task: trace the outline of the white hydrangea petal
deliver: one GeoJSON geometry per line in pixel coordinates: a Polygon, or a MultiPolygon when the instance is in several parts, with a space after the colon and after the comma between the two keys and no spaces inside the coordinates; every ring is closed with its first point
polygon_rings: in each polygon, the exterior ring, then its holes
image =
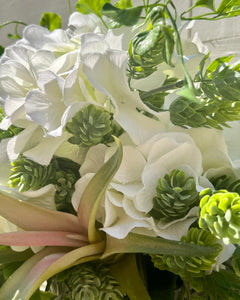
{"type": "Polygon", "coordinates": [[[26,26],[23,31],[23,40],[20,42],[32,45],[30,46],[36,49],[42,49],[43,45],[52,41],[52,40],[49,36],[49,32],[46,28],[33,24],[32,25],[26,26]]]}
{"type": "Polygon", "coordinates": [[[124,197],[122,203],[123,208],[126,214],[132,218],[132,219],[137,220],[145,220],[146,216],[146,214],[145,213],[138,210],[135,206],[133,200],[127,197],[124,197]]]}
{"type": "Polygon", "coordinates": [[[56,74],[59,74],[69,72],[74,66],[78,59],[79,51],[80,50],[76,50],[67,53],[54,60],[50,66],[49,69],[50,70],[56,74]]]}
{"type": "Polygon", "coordinates": [[[0,143],[0,162],[1,168],[0,177],[0,181],[1,185],[7,185],[9,180],[9,178],[11,171],[10,171],[12,166],[11,166],[7,153],[7,145],[9,141],[9,139],[3,139],[0,143]]]}
{"type": "Polygon", "coordinates": [[[36,76],[42,72],[46,71],[52,64],[56,59],[56,56],[50,51],[43,50],[39,50],[31,56],[31,63],[33,70],[36,75],[36,76]]]}
{"type": "Polygon", "coordinates": [[[37,90],[29,92],[25,102],[25,109],[27,114],[27,118],[32,121],[40,125],[46,129],[50,131],[55,129],[59,127],[61,120],[62,115],[66,108],[64,104],[59,101],[59,99],[50,98],[44,93],[37,90]]]}
{"type": "Polygon", "coordinates": [[[108,189],[106,192],[106,197],[114,206],[113,205],[112,208],[113,208],[111,212],[110,211],[110,215],[113,214],[114,214],[114,207],[115,206],[118,207],[122,207],[123,205],[123,201],[124,195],[121,193],[113,189],[108,189]]]}
{"type": "Polygon", "coordinates": [[[23,151],[35,146],[39,141],[39,137],[41,140],[43,133],[38,124],[31,123],[26,129],[25,129],[17,135],[10,139],[7,146],[7,153],[10,160],[15,160],[18,158],[19,154],[23,152],[23,151]]]}
{"type": "Polygon", "coordinates": [[[54,137],[48,136],[46,137],[39,143],[34,147],[28,150],[23,152],[23,155],[28,158],[42,165],[48,165],[50,162],[54,154],[60,146],[67,138],[67,133],[59,137],[54,137]]]}

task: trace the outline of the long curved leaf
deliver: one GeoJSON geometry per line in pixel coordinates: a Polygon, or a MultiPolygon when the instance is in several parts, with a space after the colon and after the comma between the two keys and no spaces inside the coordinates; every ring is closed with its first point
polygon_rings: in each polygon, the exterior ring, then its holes
{"type": "Polygon", "coordinates": [[[28,203],[17,200],[13,198],[9,195],[3,194],[0,190],[0,215],[21,228],[25,230],[48,231],[64,231],[77,233],[81,233],[83,232],[78,221],[77,217],[71,214],[66,213],[62,212],[49,210],[41,207],[32,205],[28,203]]]}
{"type": "Polygon", "coordinates": [[[78,216],[81,227],[88,231],[88,235],[90,243],[94,243],[101,240],[103,238],[100,234],[95,228],[95,223],[97,210],[103,195],[108,185],[113,177],[117,171],[120,165],[122,158],[122,146],[119,140],[115,138],[116,143],[118,147],[114,154],[110,158],[98,171],[94,176],[88,185],[83,194],[80,200],[80,204],[78,208],[78,216]]]}
{"type": "Polygon", "coordinates": [[[88,244],[88,240],[85,236],[71,233],[67,232],[49,231],[22,231],[18,232],[12,232],[0,234],[0,245],[21,246],[58,246],[77,247],[81,247],[88,244]]]}
{"type": "MultiPolygon", "coordinates": [[[[27,273],[23,272],[20,277],[18,273],[17,281],[16,278],[13,279],[15,282],[15,287],[18,291],[18,293],[14,300],[28,300],[31,296],[39,287],[43,282],[58,273],[64,270],[73,266],[78,263],[89,261],[95,259],[100,256],[103,251],[105,246],[105,242],[99,242],[101,243],[89,245],[81,248],[79,248],[62,255],[62,253],[56,253],[53,255],[47,256],[40,261],[27,273]]],[[[0,299],[13,299],[5,297],[1,298],[1,292],[0,294],[0,299]]]]}
{"type": "Polygon", "coordinates": [[[23,284],[24,285],[26,277],[31,271],[34,266],[45,257],[53,254],[66,251],[66,249],[57,247],[48,247],[50,248],[45,248],[33,256],[21,265],[3,285],[0,290],[0,299],[4,299],[25,300],[25,298],[21,297],[19,287],[20,289],[21,284],[23,284]]]}
{"type": "Polygon", "coordinates": [[[174,255],[185,256],[192,256],[194,257],[199,256],[210,255],[217,252],[215,247],[208,247],[185,243],[178,241],[171,240],[131,233],[129,233],[127,237],[123,239],[117,239],[107,235],[106,244],[106,248],[103,254],[102,258],[106,258],[114,254],[121,253],[145,253],[174,255]]]}

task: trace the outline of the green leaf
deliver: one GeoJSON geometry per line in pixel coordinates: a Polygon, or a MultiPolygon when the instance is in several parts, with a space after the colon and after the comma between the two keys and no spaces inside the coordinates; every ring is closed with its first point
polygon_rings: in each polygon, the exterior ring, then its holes
{"type": "Polygon", "coordinates": [[[232,14],[232,16],[236,14],[234,13],[240,14],[239,9],[240,11],[240,0],[223,0],[220,4],[217,10],[217,13],[222,14],[224,14],[229,13],[230,17],[232,14]]]}
{"type": "Polygon", "coordinates": [[[132,2],[132,0],[121,0],[115,3],[115,7],[120,8],[118,9],[123,9],[133,7],[132,2]]]}
{"type": "Polygon", "coordinates": [[[0,55],[1,57],[4,52],[4,47],[0,45],[0,55]]]}
{"type": "Polygon", "coordinates": [[[76,3],[76,7],[77,11],[78,11],[83,14],[89,14],[93,13],[99,16],[102,16],[101,11],[105,3],[109,3],[112,1],[110,0],[80,0],[76,3]]]}
{"type": "Polygon", "coordinates": [[[110,266],[111,272],[125,292],[126,292],[130,300],[151,300],[144,283],[139,273],[135,254],[127,254],[123,256],[115,263],[110,266]],[[131,274],[131,276],[128,275],[131,274]]]}
{"type": "Polygon", "coordinates": [[[138,21],[139,19],[143,8],[141,7],[137,7],[131,8],[133,7],[122,9],[121,9],[110,4],[111,3],[106,3],[103,7],[102,11],[100,12],[104,15],[108,17],[114,21],[120,24],[120,25],[131,26],[135,25],[138,21]]]}
{"type": "Polygon", "coordinates": [[[206,7],[214,11],[215,11],[214,4],[214,0],[197,0],[194,5],[194,7],[206,7]]]}
{"type": "Polygon", "coordinates": [[[145,253],[174,255],[185,256],[192,256],[194,257],[208,255],[215,253],[218,247],[209,247],[194,245],[190,243],[186,243],[178,241],[170,240],[143,235],[133,233],[129,233],[127,237],[123,239],[117,239],[107,235],[106,240],[106,248],[101,258],[105,258],[111,255],[119,253],[145,253]]]}
{"type": "Polygon", "coordinates": [[[97,210],[103,195],[108,185],[113,177],[117,171],[120,165],[122,158],[122,146],[119,140],[115,138],[117,146],[117,149],[110,159],[102,166],[94,176],[88,185],[83,194],[81,198],[80,203],[78,210],[78,215],[80,226],[84,228],[88,231],[89,242],[95,242],[101,240],[102,236],[98,236],[98,232],[95,227],[96,216],[97,210]]]}
{"type": "Polygon", "coordinates": [[[56,29],[61,28],[61,16],[58,15],[54,13],[49,12],[45,12],[42,16],[42,17],[40,21],[40,25],[47,28],[51,31],[55,30],[56,29]]]}

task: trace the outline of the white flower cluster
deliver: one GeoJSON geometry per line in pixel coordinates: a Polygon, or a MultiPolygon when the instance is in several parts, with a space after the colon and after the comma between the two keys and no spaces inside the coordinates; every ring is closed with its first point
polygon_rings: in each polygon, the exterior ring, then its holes
{"type": "MultiPolygon", "coordinates": [[[[120,167],[109,186],[102,202],[102,212],[99,217],[107,234],[122,239],[131,231],[144,234],[179,240],[188,230],[189,226],[197,219],[198,206],[191,208],[186,216],[168,223],[155,219],[147,213],[153,208],[152,198],[156,196],[157,181],[175,169],[183,170],[187,176],[192,176],[195,180],[198,192],[207,187],[213,188],[208,178],[216,174],[236,173],[237,166],[230,156],[238,146],[230,144],[227,146],[224,135],[227,131],[203,128],[193,129],[184,129],[171,125],[168,112],[155,113],[142,102],[138,93],[129,88],[126,70],[128,57],[127,48],[133,33],[128,30],[120,31],[118,29],[106,31],[95,16],[91,15],[86,16],[75,13],[70,16],[68,30],[58,29],[50,32],[46,29],[36,25],[27,26],[23,34],[23,38],[14,45],[7,48],[0,62],[0,98],[5,117],[0,124],[0,129],[7,130],[11,124],[23,128],[22,132],[11,138],[2,140],[0,144],[1,184],[6,186],[11,162],[17,159],[20,154],[42,165],[48,165],[54,155],[68,158],[81,164],[80,173],[81,177],[77,183],[72,199],[73,205],[77,211],[81,195],[92,177],[115,149],[101,144],[91,147],[88,151],[68,142],[69,134],[64,128],[78,111],[90,104],[102,107],[113,114],[115,121],[126,131],[120,138],[123,145],[123,159],[120,167]],[[155,118],[148,117],[139,111],[151,113],[155,118]]],[[[135,88],[141,86],[143,90],[161,85],[167,74],[175,71],[179,73],[179,68],[171,69],[166,66],[160,69],[148,78],[132,82],[135,88]]],[[[196,68],[202,56],[193,43],[186,42],[189,56],[186,60],[190,69],[196,68]],[[190,65],[190,57],[194,58],[190,65]]],[[[177,96],[173,94],[168,97],[169,102],[177,96]]]]}

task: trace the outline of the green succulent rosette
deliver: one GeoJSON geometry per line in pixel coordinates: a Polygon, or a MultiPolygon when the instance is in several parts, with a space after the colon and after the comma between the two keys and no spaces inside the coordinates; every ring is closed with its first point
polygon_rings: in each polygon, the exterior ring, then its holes
{"type": "Polygon", "coordinates": [[[239,244],[240,240],[240,197],[238,193],[230,192],[226,190],[220,190],[213,193],[210,189],[206,189],[199,194],[202,196],[200,203],[200,209],[199,226],[204,229],[209,231],[213,234],[219,239],[223,240],[224,244],[235,243],[239,244]]]}
{"type": "Polygon", "coordinates": [[[199,198],[194,178],[192,177],[187,177],[184,172],[177,169],[174,169],[170,174],[166,174],[164,177],[159,179],[157,189],[157,196],[153,198],[153,207],[149,214],[156,219],[168,222],[184,217],[193,206],[197,205],[199,198]]]}

